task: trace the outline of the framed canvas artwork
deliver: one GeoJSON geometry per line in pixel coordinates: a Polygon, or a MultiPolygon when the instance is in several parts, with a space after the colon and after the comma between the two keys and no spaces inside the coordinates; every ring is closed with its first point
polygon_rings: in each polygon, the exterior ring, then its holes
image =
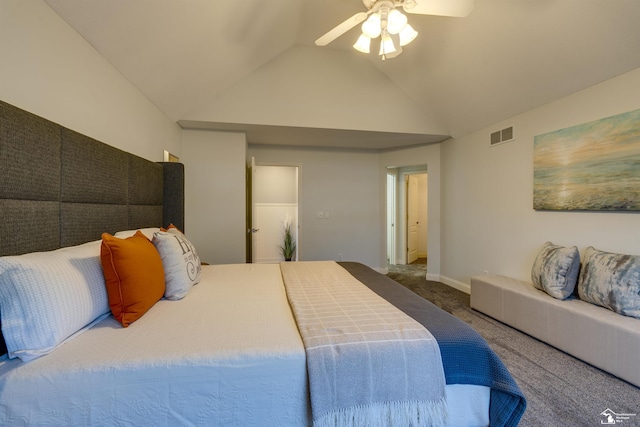
{"type": "Polygon", "coordinates": [[[539,135],[534,138],[534,173],[533,206],[535,210],[632,211],[640,211],[640,109],[575,126],[539,135]]]}

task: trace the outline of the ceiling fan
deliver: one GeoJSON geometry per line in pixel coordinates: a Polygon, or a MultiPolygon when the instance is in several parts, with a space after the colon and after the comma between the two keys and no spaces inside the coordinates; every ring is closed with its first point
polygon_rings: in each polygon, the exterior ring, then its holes
{"type": "Polygon", "coordinates": [[[341,23],[315,41],[316,46],[325,46],[362,22],[362,34],[353,47],[364,53],[370,53],[370,40],[381,36],[380,45],[380,54],[383,59],[395,57],[402,52],[402,47],[414,40],[417,35],[416,31],[408,24],[406,16],[399,11],[400,6],[407,13],[411,14],[434,15],[456,17],[466,17],[474,7],[474,0],[362,0],[367,10],[356,14],[341,23]]]}

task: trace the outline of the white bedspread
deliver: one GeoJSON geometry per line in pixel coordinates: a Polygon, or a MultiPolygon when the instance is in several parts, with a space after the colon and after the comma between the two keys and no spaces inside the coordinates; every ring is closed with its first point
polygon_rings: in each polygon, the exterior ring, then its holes
{"type": "Polygon", "coordinates": [[[184,300],[176,301],[161,300],[138,321],[124,329],[111,316],[45,357],[26,363],[15,360],[0,361],[0,425],[26,425],[129,425],[133,426],[190,425],[304,425],[308,423],[308,392],[304,349],[285,296],[279,265],[258,265],[224,265],[203,267],[202,282],[194,287],[184,300]]]}

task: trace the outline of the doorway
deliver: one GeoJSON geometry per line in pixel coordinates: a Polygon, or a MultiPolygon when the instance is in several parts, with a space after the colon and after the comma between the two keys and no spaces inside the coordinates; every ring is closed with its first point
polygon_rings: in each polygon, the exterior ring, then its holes
{"type": "Polygon", "coordinates": [[[298,260],[300,249],[298,218],[298,183],[299,167],[288,165],[259,165],[252,159],[247,181],[247,194],[251,194],[247,201],[247,243],[249,248],[247,252],[247,262],[258,263],[273,263],[285,260],[281,248],[284,244],[284,236],[285,228],[288,224],[293,240],[296,244],[293,260],[298,260]]]}
{"type": "Polygon", "coordinates": [[[401,265],[413,262],[426,263],[428,256],[428,176],[426,165],[420,165],[397,168],[387,168],[387,257],[389,265],[401,265]]]}

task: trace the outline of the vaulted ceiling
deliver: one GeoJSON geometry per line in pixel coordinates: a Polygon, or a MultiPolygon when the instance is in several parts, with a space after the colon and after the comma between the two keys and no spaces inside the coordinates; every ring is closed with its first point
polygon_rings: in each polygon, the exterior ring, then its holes
{"type": "Polygon", "coordinates": [[[365,9],[361,0],[45,0],[47,4],[170,118],[184,127],[246,131],[249,142],[373,148],[377,149],[432,142],[473,132],[623,73],[640,67],[640,3],[636,0],[476,0],[473,12],[465,18],[409,15],[409,22],[420,34],[398,57],[382,61],[377,54],[362,55],[351,47],[360,32],[357,26],[327,47],[316,47],[313,41],[349,16],[365,9]]]}

